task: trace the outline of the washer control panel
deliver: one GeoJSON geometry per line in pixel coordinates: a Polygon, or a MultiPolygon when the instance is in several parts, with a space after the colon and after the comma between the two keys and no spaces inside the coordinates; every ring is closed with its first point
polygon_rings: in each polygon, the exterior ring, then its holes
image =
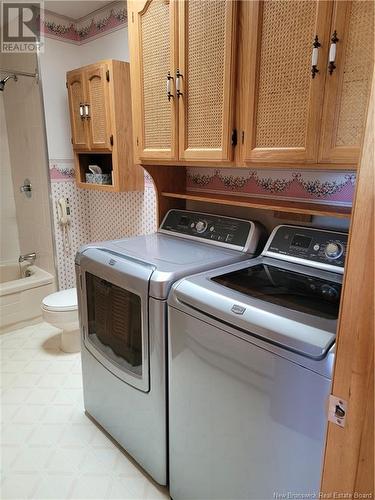
{"type": "Polygon", "coordinates": [[[319,267],[319,264],[332,266],[336,268],[343,268],[345,261],[348,235],[344,233],[318,229],[284,225],[276,228],[271,235],[263,253],[266,255],[272,254],[281,258],[292,261],[301,259],[305,265],[314,265],[319,267]]]}
{"type": "Polygon", "coordinates": [[[189,238],[200,239],[205,241],[240,250],[245,250],[254,227],[254,223],[246,220],[211,214],[180,210],[173,209],[168,212],[163,221],[159,230],[160,232],[178,234],[189,238]]]}

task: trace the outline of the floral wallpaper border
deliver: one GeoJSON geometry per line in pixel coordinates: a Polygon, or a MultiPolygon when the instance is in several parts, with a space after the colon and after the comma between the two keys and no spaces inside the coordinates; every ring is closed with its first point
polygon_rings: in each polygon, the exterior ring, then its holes
{"type": "Polygon", "coordinates": [[[74,160],[72,159],[51,159],[49,162],[50,176],[51,182],[65,182],[70,181],[70,182],[74,181],[75,177],[74,160]]]}
{"type": "MultiPolygon", "coordinates": [[[[49,163],[50,177],[52,183],[59,182],[75,182],[75,174],[74,159],[50,159],[49,163]]],[[[145,185],[146,188],[154,188],[153,180],[152,179],[148,172],[144,171],[145,185]]]]}
{"type": "MultiPolygon", "coordinates": [[[[206,191],[219,194],[226,194],[230,193],[244,196],[265,197],[276,199],[283,199],[351,206],[354,195],[356,180],[356,173],[348,171],[343,172],[315,171],[268,170],[218,169],[206,168],[187,168],[187,189],[191,191],[206,191]]],[[[51,182],[75,182],[74,159],[50,159],[50,174],[51,182]]],[[[149,174],[145,170],[145,187],[153,187],[153,181],[149,174]]]]}
{"type": "Polygon", "coordinates": [[[187,173],[187,189],[191,191],[206,191],[219,194],[237,194],[242,196],[265,197],[290,200],[332,204],[346,206],[351,206],[354,195],[356,180],[356,174],[352,172],[306,170],[302,171],[282,170],[252,170],[236,169],[188,168],[187,173]]]}
{"type": "Polygon", "coordinates": [[[50,11],[44,11],[44,18],[42,22],[44,36],[79,45],[100,37],[128,25],[126,1],[120,1],[112,4],[86,16],[78,21],[62,16],[50,11]]]}

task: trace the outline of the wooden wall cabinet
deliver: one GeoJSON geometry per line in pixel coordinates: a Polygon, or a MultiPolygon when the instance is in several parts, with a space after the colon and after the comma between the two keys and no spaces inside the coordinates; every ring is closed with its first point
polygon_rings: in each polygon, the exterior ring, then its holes
{"type": "Polygon", "coordinates": [[[235,24],[236,2],[229,0],[202,1],[188,0],[130,0],[128,4],[133,104],[133,122],[135,130],[135,147],[140,161],[154,160],[171,161],[230,161],[233,153],[232,143],[234,80],[235,24]]]}
{"type": "MultiPolygon", "coordinates": [[[[168,98],[166,88],[166,79],[168,74],[172,77],[177,66],[177,5],[175,0],[165,1],[161,0],[143,1],[128,1],[129,37],[133,109],[133,120],[136,156],[141,160],[168,160],[177,159],[177,101],[175,97],[168,98]]],[[[175,91],[171,80],[170,80],[171,93],[175,91]]]]}
{"type": "Polygon", "coordinates": [[[373,23],[374,2],[365,0],[343,1],[308,0],[301,2],[290,0],[281,1],[266,0],[262,1],[241,2],[241,12],[243,23],[241,31],[240,48],[242,54],[240,84],[240,106],[242,146],[241,157],[244,163],[333,164],[346,165],[350,168],[355,167],[359,157],[372,73],[374,28],[373,23]],[[335,51],[336,55],[334,62],[329,64],[335,51]]]}
{"type": "Polygon", "coordinates": [[[133,153],[133,142],[129,64],[124,62],[112,60],[107,60],[67,72],[67,84],[72,136],[72,143],[75,159],[77,184],[81,187],[89,189],[97,189],[105,191],[138,191],[143,190],[144,182],[144,176],[142,168],[134,164],[133,153]],[[111,184],[91,184],[86,181],[86,174],[90,172],[88,167],[93,164],[100,166],[104,174],[111,174],[111,184]]]}
{"type": "MultiPolygon", "coordinates": [[[[112,151],[113,134],[111,120],[111,101],[113,100],[115,87],[120,84],[118,80],[119,73],[126,71],[126,64],[119,61],[103,61],[71,71],[67,73],[67,83],[72,133],[73,150],[112,151]],[[112,71],[112,82],[110,77],[112,71]],[[114,79],[116,73],[116,81],[114,79]]],[[[124,92],[130,92],[130,89],[124,89],[124,92]]]]}
{"type": "Polygon", "coordinates": [[[83,117],[84,113],[85,93],[85,76],[82,70],[79,69],[68,72],[66,84],[68,91],[68,96],[72,137],[71,138],[72,145],[74,150],[84,150],[89,148],[87,125],[83,117]]]}
{"type": "Polygon", "coordinates": [[[356,168],[362,139],[374,56],[374,2],[370,0],[255,0],[251,1],[221,0],[130,0],[128,5],[135,150],[140,163],[243,165],[302,167],[356,168]],[[237,134],[238,146],[233,154],[237,134]]]}
{"type": "Polygon", "coordinates": [[[243,134],[244,140],[243,161],[306,162],[317,160],[320,112],[323,101],[324,80],[321,76],[321,69],[312,79],[311,68],[312,45],[316,33],[322,46],[319,50],[319,66],[328,53],[329,28],[326,21],[329,16],[329,3],[312,0],[302,1],[287,0],[283,1],[267,0],[263,2],[254,1],[245,3],[241,6],[247,10],[249,29],[243,31],[244,36],[243,41],[244,47],[249,46],[248,50],[244,49],[245,60],[243,77],[246,85],[245,104],[243,118],[243,134]]]}
{"type": "Polygon", "coordinates": [[[366,0],[344,1],[334,1],[330,35],[332,40],[338,39],[336,43],[336,58],[333,66],[327,65],[326,79],[319,154],[319,162],[342,163],[342,162],[357,163],[359,158],[361,147],[369,98],[374,60],[374,2],[366,0]]]}
{"type": "Polygon", "coordinates": [[[86,100],[88,107],[88,115],[85,121],[88,128],[89,148],[92,150],[98,150],[111,151],[113,139],[110,137],[114,135],[111,128],[111,121],[110,110],[111,106],[110,97],[110,65],[104,62],[92,65],[84,70],[86,89],[86,100]]]}

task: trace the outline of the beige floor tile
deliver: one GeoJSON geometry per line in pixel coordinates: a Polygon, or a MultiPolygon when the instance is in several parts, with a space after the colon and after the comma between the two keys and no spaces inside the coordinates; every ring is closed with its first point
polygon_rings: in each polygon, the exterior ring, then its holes
{"type": "Polygon", "coordinates": [[[32,498],[36,500],[48,499],[51,500],[61,500],[69,498],[71,492],[74,484],[75,477],[67,474],[48,474],[42,476],[39,478],[37,487],[32,498]]]}
{"type": "Polygon", "coordinates": [[[58,330],[44,323],[4,334],[0,339],[1,355],[2,418],[1,439],[2,443],[1,458],[2,472],[1,499],[20,499],[26,498],[58,500],[63,499],[83,500],[88,499],[104,500],[108,499],[157,500],[169,498],[166,489],[158,486],[84,414],[80,354],[64,354],[59,348],[58,330]]]}
{"type": "Polygon", "coordinates": [[[1,496],[2,500],[6,500],[11,499],[20,500],[25,499],[30,497],[37,486],[38,482],[38,477],[33,473],[22,474],[18,474],[10,473],[4,479],[1,485],[1,496]]]}
{"type": "Polygon", "coordinates": [[[13,472],[17,473],[38,472],[43,471],[48,463],[52,452],[50,448],[48,447],[43,448],[39,447],[25,447],[22,451],[14,461],[13,460],[12,466],[13,472]]]}

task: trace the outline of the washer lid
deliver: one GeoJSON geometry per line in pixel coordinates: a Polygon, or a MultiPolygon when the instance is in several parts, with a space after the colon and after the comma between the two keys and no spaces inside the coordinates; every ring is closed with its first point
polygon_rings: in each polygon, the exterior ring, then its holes
{"type": "Polygon", "coordinates": [[[205,270],[230,264],[250,257],[246,253],[216,246],[205,242],[196,241],[161,233],[155,233],[126,239],[91,244],[81,248],[76,257],[76,263],[86,270],[88,265],[86,258],[91,260],[91,264],[100,262],[111,268],[114,273],[128,274],[132,271],[144,269],[143,278],[150,280],[149,295],[154,298],[163,300],[167,298],[170,289],[173,283],[182,277],[197,273],[205,270]],[[112,260],[123,262],[122,266],[110,264],[112,260]],[[154,268],[150,271],[150,266],[154,268]]]}
{"type": "Polygon", "coordinates": [[[52,311],[72,311],[78,309],[77,294],[77,288],[70,288],[72,289],[63,290],[49,295],[44,298],[42,302],[43,308],[52,311]]]}
{"type": "MultiPolygon", "coordinates": [[[[238,328],[250,340],[252,336],[279,347],[312,359],[319,360],[325,357],[335,341],[337,325],[337,317],[333,314],[313,314],[306,301],[304,309],[291,308],[290,303],[285,303],[280,300],[287,292],[285,285],[278,287],[280,301],[276,302],[267,301],[264,297],[256,293],[248,295],[242,291],[231,288],[214,280],[219,276],[227,276],[231,273],[252,267],[256,270],[260,264],[266,266],[277,265],[290,272],[299,272],[306,277],[308,272],[313,284],[324,279],[333,281],[332,286],[338,286],[342,278],[341,274],[335,274],[273,259],[260,257],[247,262],[237,263],[222,269],[216,269],[180,280],[174,286],[168,300],[169,305],[184,311],[193,316],[198,312],[206,316],[208,322],[210,317],[220,321],[224,327],[238,328]]],[[[295,294],[294,299],[297,304],[301,304],[301,293],[300,286],[294,283],[295,294]]],[[[249,281],[249,287],[254,285],[253,281],[261,278],[246,276],[244,282],[249,281]]],[[[267,286],[268,291],[273,289],[269,280],[267,286]]],[[[274,282],[278,278],[270,275],[274,282]]]]}

